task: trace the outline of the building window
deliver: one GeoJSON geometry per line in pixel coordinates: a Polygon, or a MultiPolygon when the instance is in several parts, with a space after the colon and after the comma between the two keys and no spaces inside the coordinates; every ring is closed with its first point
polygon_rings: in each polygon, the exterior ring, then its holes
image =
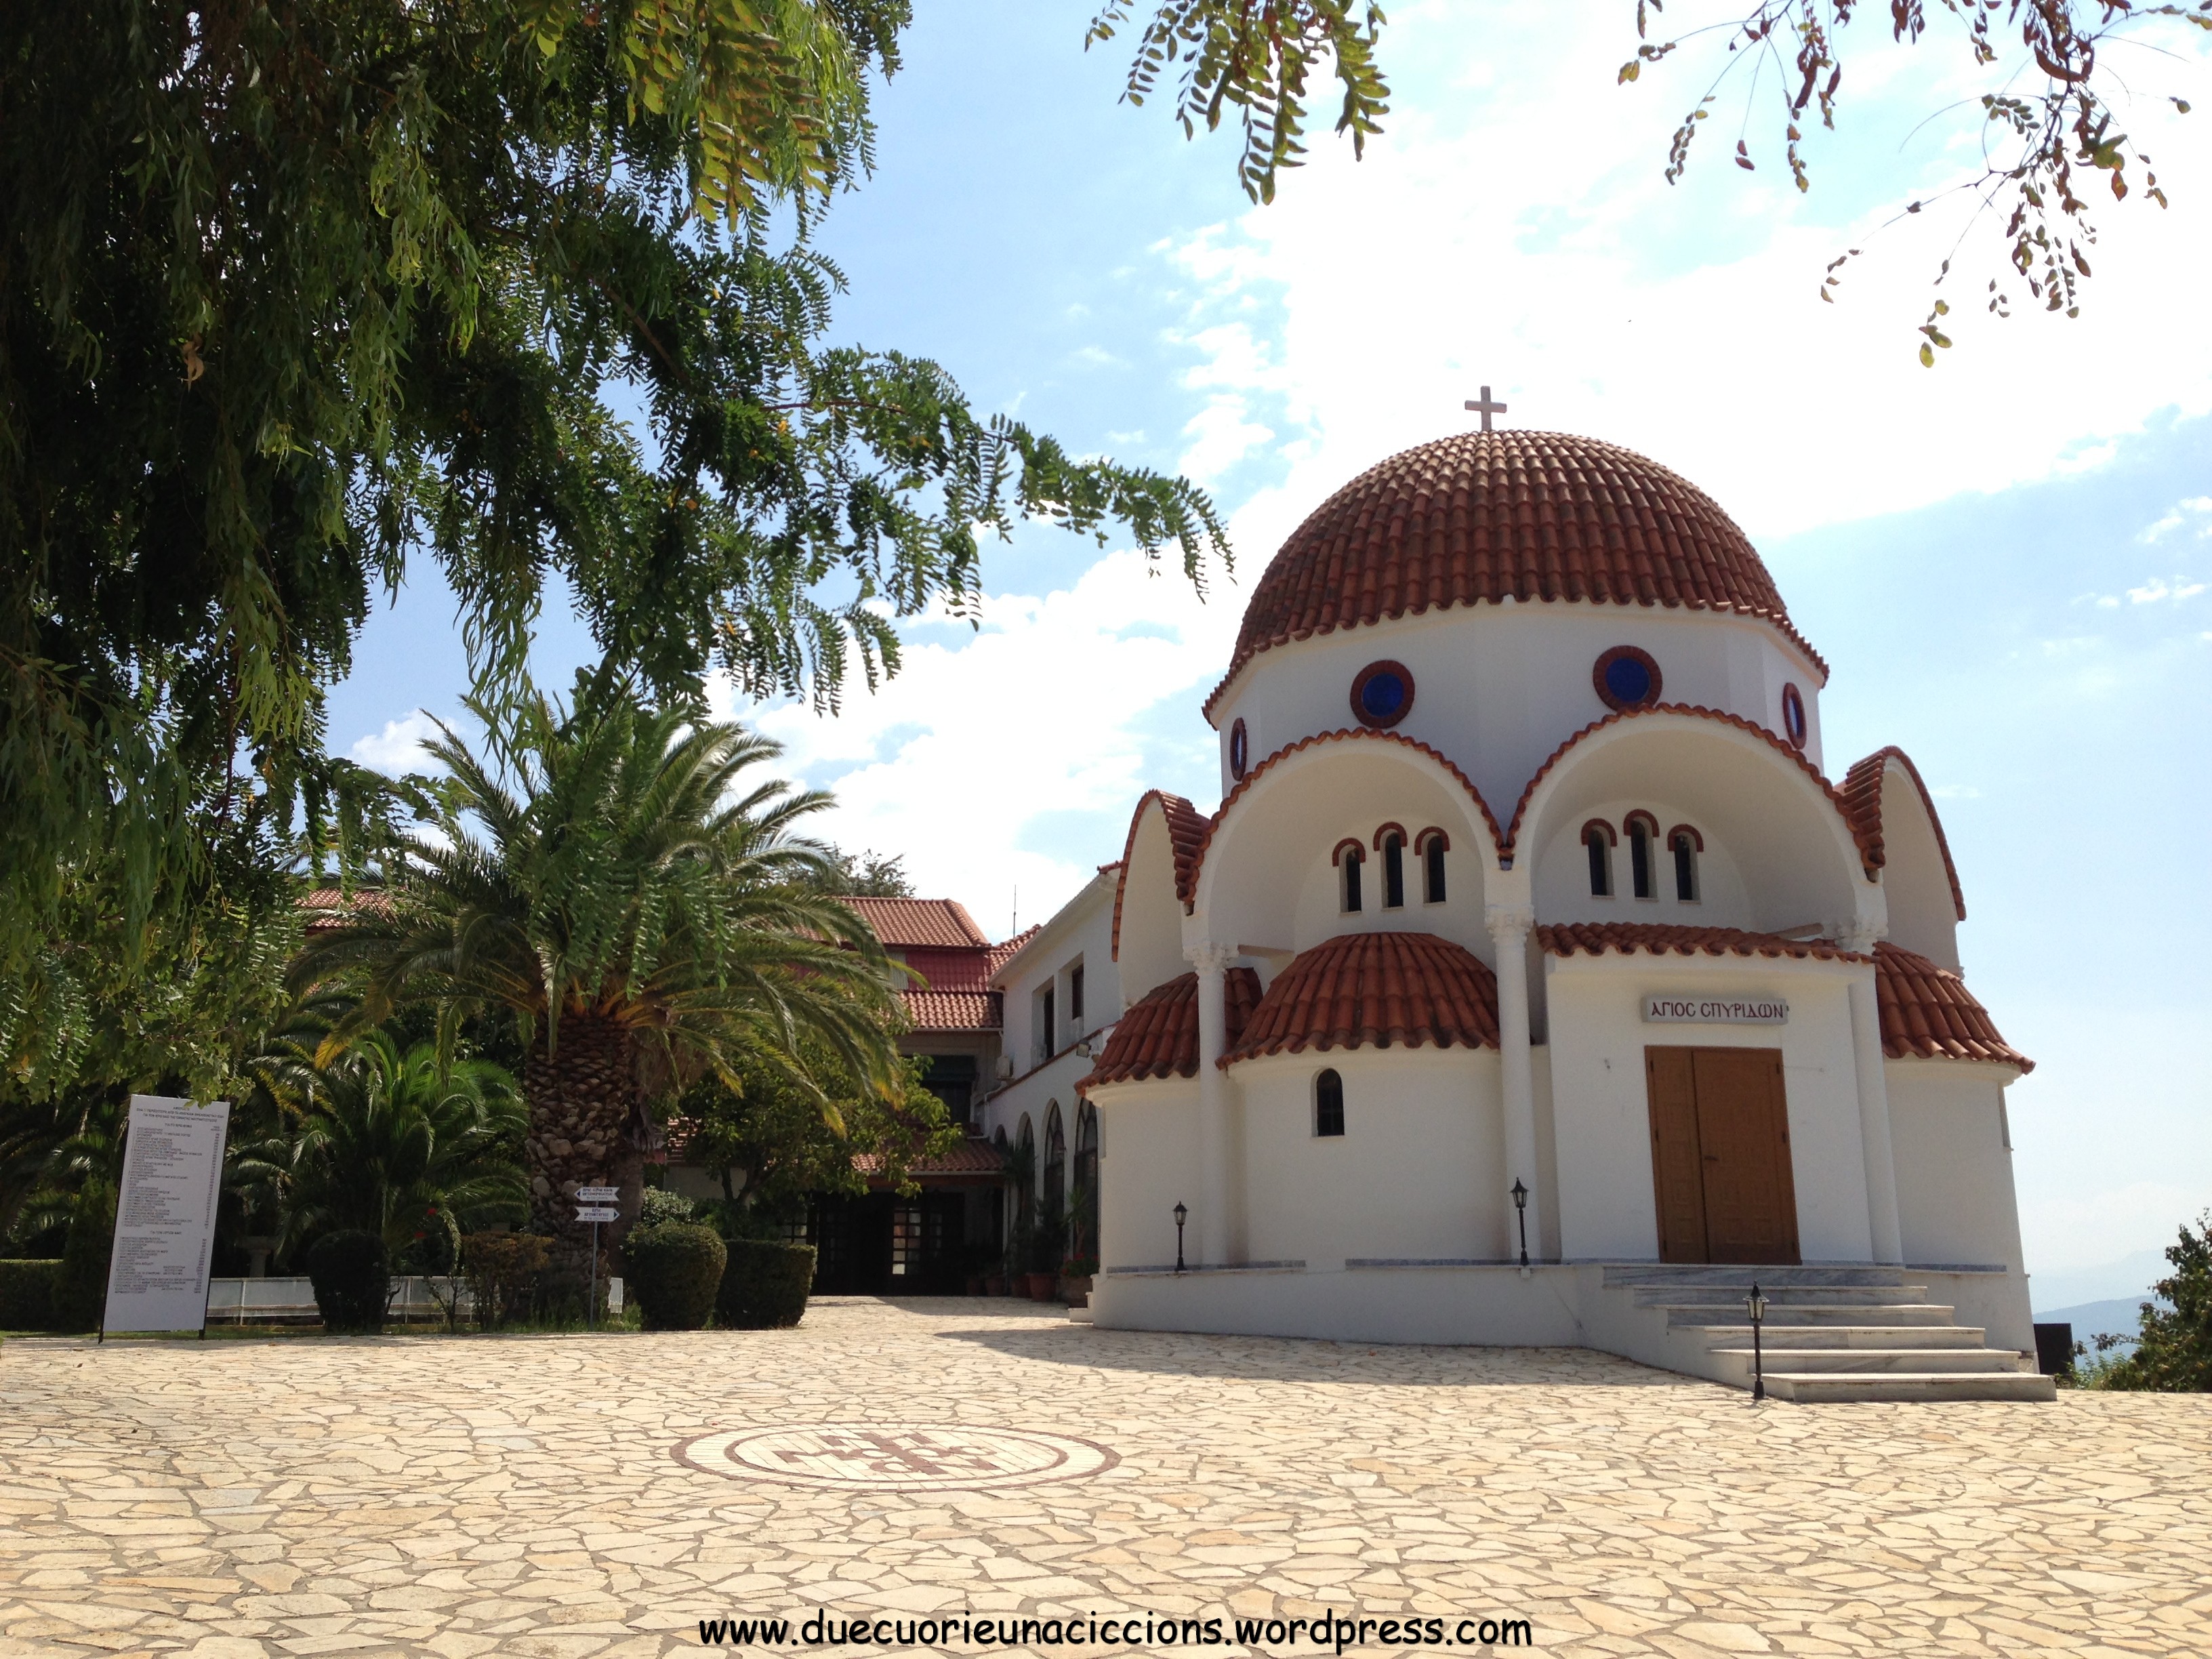
{"type": "Polygon", "coordinates": [[[1069,971],[1069,994],[1070,1016],[1079,1035],[1085,1018],[1085,969],[1079,963],[1069,971]]]}
{"type": "Polygon", "coordinates": [[[1341,1137],[1345,1134],[1344,1099],[1341,1077],[1334,1069],[1325,1069],[1317,1075],[1315,1085],[1314,1133],[1318,1137],[1341,1137]]]}
{"type": "Polygon", "coordinates": [[[1632,896],[1638,900],[1651,900],[1656,897],[1654,853],[1658,834],[1656,820],[1640,811],[1631,813],[1625,823],[1630,842],[1632,896]]]}
{"type": "Polygon", "coordinates": [[[1414,699],[1414,682],[1410,672],[1397,661],[1382,660],[1366,665],[1355,678],[1350,691],[1352,712],[1361,726],[1376,730],[1395,726],[1409,712],[1414,699]]]}
{"type": "Polygon", "coordinates": [[[1249,763],[1249,739],[1245,721],[1240,717],[1233,722],[1229,738],[1229,764],[1232,779],[1240,781],[1245,776],[1249,763]]]}
{"type": "Polygon", "coordinates": [[[1700,838],[1696,831],[1686,825],[1677,827],[1668,834],[1674,864],[1676,899],[1682,902],[1696,902],[1700,897],[1697,855],[1701,849],[1700,838]]]}
{"type": "Polygon", "coordinates": [[[1419,843],[1423,854],[1425,903],[1443,903],[1446,899],[1445,856],[1448,842],[1440,829],[1424,831],[1419,843]]]}
{"type": "MultiPolygon", "coordinates": [[[[1036,1149],[1034,1130],[1029,1115],[1025,1111],[1019,1119],[1015,1140],[1012,1173],[1017,1177],[1012,1183],[1013,1193],[1012,1231],[1017,1237],[1025,1239],[1034,1229],[1036,1218],[1036,1149]]],[[[1026,1272],[1026,1261],[1018,1264],[1026,1272]]]]}
{"type": "MultiPolygon", "coordinates": [[[[1060,1109],[1055,1101],[1048,1104],[1043,1162],[1043,1209],[1040,1220],[1042,1231],[1057,1237],[1060,1247],[1064,1249],[1066,1242],[1064,1229],[1066,1219],[1066,1146],[1060,1109]]],[[[1051,1264],[1057,1269],[1058,1261],[1051,1264]]]]}
{"type": "Polygon", "coordinates": [[[1802,694],[1794,683],[1785,683],[1782,693],[1782,708],[1784,735],[1792,746],[1802,750],[1808,741],[1808,725],[1806,711],[1802,694]]]}
{"type": "Polygon", "coordinates": [[[1583,827],[1583,840],[1588,851],[1590,890],[1593,896],[1613,896],[1613,890],[1610,854],[1615,838],[1612,827],[1601,821],[1593,821],[1583,827]]]}
{"type": "Polygon", "coordinates": [[[1038,995],[1036,1002],[1039,1027],[1036,1046],[1039,1062],[1050,1059],[1057,1049],[1056,1007],[1056,988],[1048,986],[1038,995]]]}
{"type": "Polygon", "coordinates": [[[1364,855],[1355,844],[1341,850],[1340,860],[1342,910],[1348,914],[1363,910],[1362,873],[1364,855]]]}
{"type": "Polygon", "coordinates": [[[1097,1109],[1087,1100],[1079,1103],[1076,1119],[1073,1184],[1071,1198],[1071,1255],[1089,1260],[1097,1257],[1098,1230],[1099,1133],[1097,1109]]]}
{"type": "Polygon", "coordinates": [[[1384,868],[1383,874],[1385,890],[1383,902],[1384,908],[1402,908],[1405,902],[1404,860],[1402,838],[1393,831],[1384,836],[1382,848],[1384,868]]]}
{"type": "Polygon", "coordinates": [[[1607,708],[1619,711],[1649,706],[1658,702],[1664,682],[1657,662],[1650,653],[1632,646],[1619,646],[1601,653],[1593,665],[1593,683],[1598,696],[1607,708]]]}

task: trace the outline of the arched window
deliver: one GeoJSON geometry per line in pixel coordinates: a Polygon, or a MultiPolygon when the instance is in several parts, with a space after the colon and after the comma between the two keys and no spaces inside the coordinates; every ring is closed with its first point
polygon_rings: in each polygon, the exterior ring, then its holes
{"type": "Polygon", "coordinates": [[[1443,903],[1446,899],[1445,855],[1449,843],[1444,832],[1438,828],[1422,830],[1415,843],[1423,857],[1425,903],[1443,903]]]}
{"type": "Polygon", "coordinates": [[[1657,821],[1646,812],[1630,812],[1625,823],[1630,843],[1632,895],[1638,899],[1648,900],[1656,898],[1654,854],[1658,835],[1657,821]]]}
{"type": "Polygon", "coordinates": [[[1339,848],[1339,857],[1341,910],[1348,914],[1363,910],[1362,877],[1364,854],[1358,843],[1348,842],[1339,848]]]}
{"type": "Polygon", "coordinates": [[[1697,830],[1688,825],[1679,825],[1668,833],[1668,842],[1673,858],[1676,899],[1682,902],[1696,902],[1701,898],[1697,855],[1702,849],[1701,837],[1697,830]]]}
{"type": "Polygon", "coordinates": [[[1245,721],[1240,717],[1233,722],[1229,739],[1229,763],[1232,779],[1242,781],[1249,769],[1249,737],[1245,721]]]}
{"type": "Polygon", "coordinates": [[[1065,1222],[1066,1212],[1066,1145],[1060,1110],[1056,1102],[1048,1103],[1046,1121],[1043,1165],[1043,1225],[1049,1230],[1065,1222]]]}
{"type": "Polygon", "coordinates": [[[1342,1137],[1345,1133],[1343,1085],[1340,1076],[1335,1069],[1325,1069],[1317,1074],[1315,1084],[1314,1103],[1314,1133],[1318,1137],[1342,1137]]]}
{"type": "MultiPolygon", "coordinates": [[[[1036,1146],[1034,1131],[1028,1113],[1024,1113],[1018,1122],[1015,1140],[1013,1169],[1015,1193],[1013,1226],[1018,1237],[1025,1237],[1034,1229],[1036,1216],[1036,1146]]],[[[1026,1271],[1026,1262],[1017,1262],[1018,1269],[1026,1271]]]]}
{"type": "Polygon", "coordinates": [[[1611,858],[1615,836],[1610,826],[1601,820],[1593,820],[1584,826],[1582,837],[1588,851],[1590,890],[1593,896],[1612,896],[1613,893],[1611,858]]]}
{"type": "Polygon", "coordinates": [[[1080,1103],[1077,1110],[1070,1255],[1095,1261],[1098,1254],[1099,1130],[1096,1108],[1086,1100],[1080,1103]]]}
{"type": "Polygon", "coordinates": [[[1402,837],[1394,831],[1384,834],[1382,848],[1385,892],[1383,900],[1384,908],[1402,908],[1405,902],[1404,849],[1402,837]]]}

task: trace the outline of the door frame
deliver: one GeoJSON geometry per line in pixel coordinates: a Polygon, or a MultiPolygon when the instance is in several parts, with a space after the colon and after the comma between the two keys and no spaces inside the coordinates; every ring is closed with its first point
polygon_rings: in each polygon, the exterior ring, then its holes
{"type": "Polygon", "coordinates": [[[1696,1061],[1700,1054],[1769,1056],[1772,1066],[1768,1126],[1776,1140],[1767,1150],[1774,1171],[1775,1217],[1786,1247],[1772,1253],[1773,1265],[1796,1265],[1802,1259],[1794,1176],[1794,1150],[1790,1129],[1784,1052],[1764,1045],[1645,1045],[1647,1103],[1655,1208],[1655,1235],[1661,1261],[1709,1265],[1717,1262],[1711,1241],[1708,1166],[1718,1158],[1705,1152],[1705,1123],[1699,1111],[1696,1061]]]}

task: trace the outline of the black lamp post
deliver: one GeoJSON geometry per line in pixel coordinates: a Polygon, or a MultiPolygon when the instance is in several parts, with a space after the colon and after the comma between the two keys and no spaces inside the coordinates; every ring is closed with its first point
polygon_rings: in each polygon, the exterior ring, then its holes
{"type": "Polygon", "coordinates": [[[1753,1334],[1754,1352],[1754,1402],[1764,1401],[1766,1397],[1763,1377],[1763,1353],[1761,1343],[1762,1323],[1766,1307],[1766,1300],[1755,1281],[1747,1297],[1747,1308],[1753,1334]]]}
{"type": "Polygon", "coordinates": [[[1177,1231],[1177,1248],[1175,1270],[1178,1274],[1185,1271],[1183,1241],[1185,1225],[1188,1212],[1186,1206],[1179,1201],[1176,1206],[1173,1212],[1177,1231]]]}
{"type": "Polygon", "coordinates": [[[1510,1192],[1516,1206],[1518,1216],[1520,1246],[1519,1265],[1523,1273],[1527,1273],[1529,1268],[1526,1234],[1526,1210],[1528,1190],[1517,1176],[1510,1192]]]}

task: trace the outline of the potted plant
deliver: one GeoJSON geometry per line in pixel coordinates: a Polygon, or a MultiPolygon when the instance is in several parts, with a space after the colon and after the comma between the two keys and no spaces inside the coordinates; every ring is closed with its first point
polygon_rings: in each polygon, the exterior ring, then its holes
{"type": "Polygon", "coordinates": [[[1060,1265],[1059,1294],[1070,1308],[1087,1307],[1097,1267],[1095,1258],[1078,1255],[1070,1256],[1060,1265]]]}
{"type": "Polygon", "coordinates": [[[1060,1265],[1065,1256],[1066,1232],[1063,1217],[1043,1217],[1032,1235],[1025,1278],[1027,1293],[1031,1300],[1048,1301],[1054,1299],[1057,1287],[1060,1265]]]}

